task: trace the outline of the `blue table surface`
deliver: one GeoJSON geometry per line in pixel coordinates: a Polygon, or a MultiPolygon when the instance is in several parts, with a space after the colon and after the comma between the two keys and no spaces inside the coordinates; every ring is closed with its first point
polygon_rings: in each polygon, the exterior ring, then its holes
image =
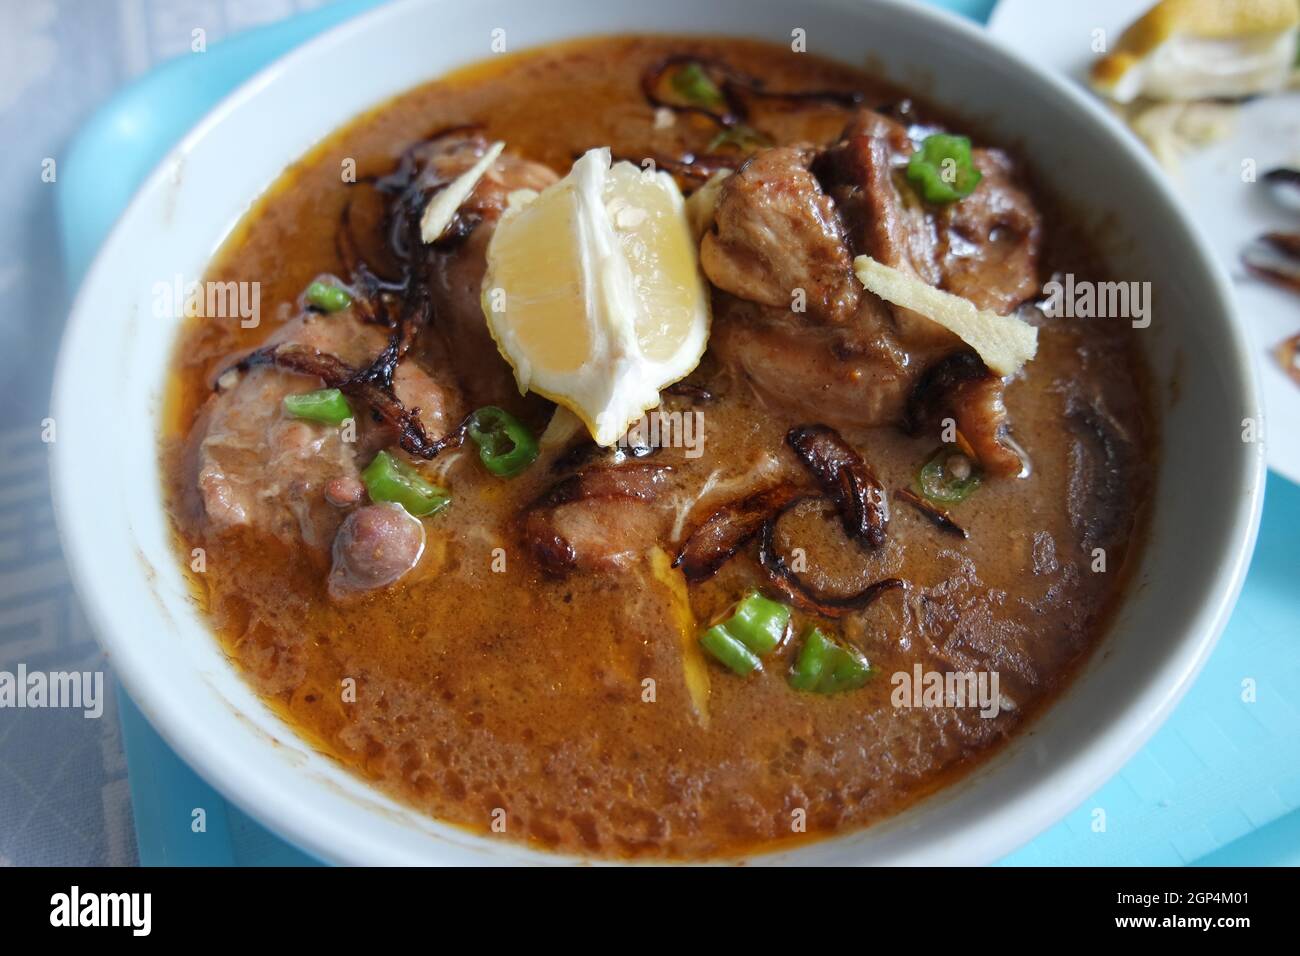
{"type": "MultiPolygon", "coordinates": [[[[1300,865],[1300,606],[1294,592],[1300,577],[1300,488],[1271,473],[1268,480],[1263,525],[1242,596],[1221,641],[1199,679],[1162,729],[1118,774],[1059,824],[1001,862],[1005,864],[1300,865]],[[1255,683],[1254,702],[1242,701],[1244,680],[1255,683]],[[1098,807],[1105,811],[1105,829],[1095,827],[1098,807]]],[[[62,161],[60,213],[69,284],[78,284],[95,251],[140,182],[168,150],[212,105],[263,65],[326,28],[377,4],[380,0],[339,0],[331,5],[214,45],[206,54],[167,62],[120,93],[81,132],[62,161]]],[[[224,799],[175,755],[124,696],[121,720],[129,765],[140,861],[147,865],[239,865],[310,864],[316,861],[272,835],[224,799]],[[190,832],[190,807],[207,807],[207,833],[190,832]]],[[[995,0],[947,0],[938,4],[983,22],[995,0]]]]}

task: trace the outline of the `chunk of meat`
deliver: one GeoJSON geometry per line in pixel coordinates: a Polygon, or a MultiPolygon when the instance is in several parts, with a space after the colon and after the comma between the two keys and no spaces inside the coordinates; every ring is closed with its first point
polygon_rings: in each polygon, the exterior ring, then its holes
{"type": "MultiPolygon", "coordinates": [[[[308,312],[290,321],[268,337],[262,348],[291,343],[336,356],[355,368],[365,368],[388,344],[388,333],[383,327],[361,321],[351,310],[328,315],[308,312]]],[[[438,382],[420,356],[412,354],[399,363],[393,377],[393,391],[406,408],[419,414],[420,420],[431,435],[441,435],[450,429],[464,413],[464,404],[455,387],[438,382]]],[[[379,430],[375,437],[380,445],[391,443],[394,436],[390,431],[379,430]]],[[[360,417],[369,425],[369,415],[360,417]]]]}
{"type": "MultiPolygon", "coordinates": [[[[1000,150],[973,148],[972,161],[983,177],[973,193],[958,202],[939,205],[925,203],[906,179],[905,168],[915,146],[903,124],[881,114],[863,109],[847,126],[840,141],[823,152],[813,167],[844,219],[854,254],[867,254],[885,264],[909,272],[930,284],[967,298],[977,306],[1006,314],[1038,291],[1038,259],[1041,240],[1041,218],[1027,193],[1016,184],[1016,170],[1010,158],[1000,150]]],[[[929,319],[894,309],[903,335],[910,340],[942,339],[929,319]]]]}
{"type": "MultiPolygon", "coordinates": [[[[906,180],[905,167],[915,146],[905,126],[879,113],[863,109],[854,117],[839,141],[818,154],[809,147],[761,150],[721,188],[713,229],[701,245],[701,264],[715,287],[747,302],[723,301],[712,332],[711,349],[727,363],[739,367],[759,390],[801,414],[841,428],[905,423],[909,399],[922,372],[964,347],[954,334],[924,316],[889,305],[861,288],[850,275],[847,291],[829,281],[855,256],[862,253],[969,299],[979,307],[1008,312],[1038,289],[1037,270],[1041,223],[1028,195],[1015,184],[1015,171],[1004,153],[976,148],[972,158],[985,177],[968,198],[942,207],[925,203],[906,180]],[[789,289],[802,283],[819,291],[803,316],[789,311],[789,289]]],[[[968,439],[988,456],[987,466],[996,474],[1019,473],[1007,451],[1000,381],[993,377],[950,397],[950,404],[961,404],[968,439]]]]}
{"type": "Polygon", "coordinates": [[[993,476],[1007,478],[1028,475],[1030,463],[1010,437],[1007,410],[1004,403],[1002,382],[990,373],[981,379],[967,384],[950,399],[958,429],[969,443],[977,461],[993,476]]]}
{"type": "MultiPolygon", "coordinates": [[[[474,407],[492,404],[520,413],[521,398],[510,366],[499,353],[489,333],[482,310],[481,299],[487,247],[511,192],[525,189],[540,191],[556,181],[557,175],[546,166],[504,153],[495,161],[461,208],[460,216],[473,228],[460,243],[430,248],[428,263],[430,285],[437,307],[435,326],[460,386],[474,407]]],[[[425,157],[427,174],[437,183],[447,182],[469,169],[487,151],[488,141],[477,134],[438,139],[425,157]]]]}
{"type": "Polygon", "coordinates": [[[383,503],[363,506],[351,512],[339,528],[332,547],[333,564],[328,579],[328,593],[335,601],[348,599],[360,593],[389,586],[415,567],[424,551],[425,543],[425,529],[423,523],[397,504],[383,503]]]}
{"type": "Polygon", "coordinates": [[[757,390],[803,418],[817,419],[839,428],[872,427],[897,424],[916,375],[911,356],[898,342],[890,330],[880,324],[864,326],[829,326],[790,321],[788,315],[749,303],[730,300],[716,307],[709,349],[726,364],[738,367],[757,390]]]}
{"type": "MultiPolygon", "coordinates": [[[[943,278],[935,258],[938,240],[935,222],[918,194],[907,183],[903,171],[913,146],[904,126],[878,113],[864,110],[848,125],[840,141],[826,150],[819,158],[815,167],[849,227],[848,236],[854,255],[865,254],[889,266],[914,274],[928,284],[940,286],[943,278]]],[[[954,346],[957,340],[952,333],[921,315],[902,308],[888,307],[889,319],[900,339],[915,348],[923,345],[954,346]]]]}
{"type": "Polygon", "coordinates": [[[523,525],[524,540],[541,566],[551,574],[563,574],[573,570],[619,570],[666,537],[670,528],[672,512],[661,499],[671,467],[644,463],[608,467],[593,467],[560,480],[525,510],[523,525]]]}
{"type": "Polygon", "coordinates": [[[848,237],[854,255],[867,254],[887,265],[910,272],[933,286],[943,281],[935,257],[937,228],[920,196],[909,186],[903,173],[914,146],[905,126],[877,112],[860,111],[845,129],[840,140],[820,155],[814,168],[848,226],[848,237]]]}
{"type": "Polygon", "coordinates": [[[848,323],[857,312],[861,292],[853,275],[843,227],[834,204],[808,169],[817,152],[809,147],[780,147],[760,151],[722,184],[712,229],[703,237],[700,252],[702,266],[714,285],[739,297],[771,307],[790,310],[798,289],[805,295],[807,312],[818,321],[848,323]]]}
{"type": "Polygon", "coordinates": [[[269,369],[255,369],[245,374],[233,389],[213,397],[197,421],[194,435],[196,480],[205,518],[216,529],[252,525],[287,542],[304,541],[309,547],[322,548],[328,544],[341,517],[324,499],[324,489],[332,480],[357,480],[358,472],[353,449],[342,441],[342,430],[285,417],[280,406],[285,396],[317,387],[310,379],[269,369]]]}
{"type": "MultiPolygon", "coordinates": [[[[322,387],[317,378],[261,365],[242,372],[228,371],[222,375],[221,389],[210,398],[189,436],[191,462],[203,518],[218,530],[249,525],[290,543],[301,541],[311,548],[327,548],[342,518],[338,507],[358,500],[359,472],[376,450],[394,443],[395,432],[358,409],[354,436],[340,428],[292,418],[281,409],[284,397],[322,387]]],[[[293,343],[335,355],[354,366],[364,366],[386,345],[383,329],[362,323],[350,310],[330,315],[307,313],[288,322],[269,337],[267,345],[293,343]]],[[[408,357],[394,375],[394,390],[407,407],[416,411],[431,434],[443,434],[463,412],[457,391],[440,385],[415,357],[408,357]]]]}
{"type": "Polygon", "coordinates": [[[709,348],[726,363],[738,366],[759,390],[804,415],[841,427],[886,425],[895,421],[912,383],[908,354],[900,347],[888,305],[861,288],[851,270],[853,248],[840,211],[810,171],[817,161],[813,149],[787,147],[760,151],[721,187],[714,225],[701,244],[701,266],[712,284],[744,302],[725,302],[715,318],[709,348]],[[807,313],[795,313],[790,309],[792,288],[807,291],[807,313]]]}
{"type": "Polygon", "coordinates": [[[1041,218],[1027,193],[1014,184],[1014,163],[1000,150],[976,148],[971,157],[984,178],[967,198],[941,208],[936,214],[939,241],[938,254],[943,288],[972,301],[977,307],[1007,314],[1039,291],[1038,263],[1042,231],[1041,218]]]}

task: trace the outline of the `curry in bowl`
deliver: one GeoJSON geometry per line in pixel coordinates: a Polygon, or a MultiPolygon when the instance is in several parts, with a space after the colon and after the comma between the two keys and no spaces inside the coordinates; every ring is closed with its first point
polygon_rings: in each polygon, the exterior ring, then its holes
{"type": "Polygon", "coordinates": [[[719,858],[868,825],[955,781],[1028,724],[1101,641],[1140,543],[1155,429],[1145,367],[1129,322],[1066,317],[1043,305],[1048,282],[1104,279],[1105,262],[1017,156],[899,89],[841,65],[753,41],[639,36],[586,40],[493,59],[403,95],[342,128],[285,173],[249,213],[211,265],[208,281],[258,283],[264,321],[195,314],[184,324],[171,371],[162,445],[167,503],[194,592],[228,654],[268,703],[313,744],[386,791],[444,821],[561,851],[610,857],[719,858]]]}

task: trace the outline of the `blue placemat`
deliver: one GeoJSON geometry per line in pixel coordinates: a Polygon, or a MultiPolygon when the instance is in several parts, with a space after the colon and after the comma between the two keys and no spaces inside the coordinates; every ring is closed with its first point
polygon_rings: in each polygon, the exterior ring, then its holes
{"type": "MultiPolygon", "coordinates": [[[[1241,599],[1221,641],[1195,686],[1148,746],[1068,818],[1002,862],[1009,864],[1300,864],[1300,596],[1300,488],[1270,474],[1261,535],[1241,599]],[[1242,697],[1253,681],[1253,702],[1242,697]]],[[[172,61],[142,78],[111,101],[79,135],[61,164],[60,219],[70,286],[78,283],[99,243],[139,183],[177,139],[220,98],[270,60],[326,28],[376,4],[380,0],[339,0],[325,8],[216,44],[205,53],[172,61]]],[[[247,865],[315,863],[313,859],[273,836],[221,798],[167,747],[127,698],[122,697],[122,721],[142,864],[247,865]],[[207,832],[192,834],[190,811],[199,805],[207,810],[207,832]]],[[[939,4],[983,22],[994,7],[994,0],[948,0],[939,4]]]]}

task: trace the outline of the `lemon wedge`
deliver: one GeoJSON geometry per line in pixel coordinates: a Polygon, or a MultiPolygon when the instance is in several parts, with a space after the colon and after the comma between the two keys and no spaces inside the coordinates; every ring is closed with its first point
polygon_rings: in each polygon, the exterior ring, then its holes
{"type": "Polygon", "coordinates": [[[576,413],[599,444],[610,446],[648,409],[659,404],[659,390],[692,372],[706,349],[709,325],[709,293],[698,268],[697,250],[680,192],[671,176],[621,161],[612,164],[608,148],[593,149],[577,160],[567,176],[540,193],[514,192],[488,246],[481,302],[490,334],[513,369],[521,391],[533,390],[576,413]]]}

